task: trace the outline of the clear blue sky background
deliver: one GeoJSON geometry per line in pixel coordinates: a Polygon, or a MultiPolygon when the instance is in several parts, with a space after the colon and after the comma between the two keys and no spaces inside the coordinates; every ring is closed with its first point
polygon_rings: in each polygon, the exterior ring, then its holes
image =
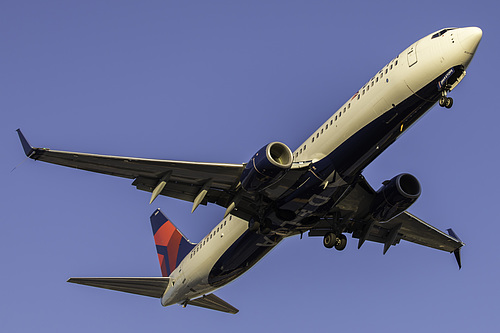
{"type": "Polygon", "coordinates": [[[325,330],[349,331],[462,332],[497,330],[500,266],[498,248],[499,157],[498,64],[500,25],[495,1],[423,1],[56,1],[3,1],[0,5],[1,112],[0,139],[2,143],[0,205],[0,328],[2,332],[110,331],[133,332],[142,331],[195,332],[220,331],[254,332],[266,330],[294,332],[325,330]],[[424,191],[411,212],[443,230],[451,226],[467,244],[463,251],[463,269],[459,271],[452,255],[404,242],[382,255],[382,245],[366,243],[360,251],[352,239],[344,253],[325,249],[320,238],[288,239],[245,275],[216,294],[241,309],[236,317],[198,308],[164,307],[155,299],[65,283],[70,276],[160,276],[148,216],[159,206],[193,242],[201,239],[222,217],[224,210],[216,206],[201,207],[191,215],[191,204],[161,196],[149,206],[150,194],[136,190],[127,180],[27,160],[11,172],[25,158],[14,129],[21,127],[32,145],[56,149],[141,157],[216,162],[245,163],[261,146],[278,139],[294,149],[378,70],[410,44],[429,33],[450,26],[479,26],[484,30],[483,40],[463,82],[451,93],[456,103],[451,111],[436,107],[363,172],[375,189],[384,180],[406,171],[418,176],[424,191]]]}

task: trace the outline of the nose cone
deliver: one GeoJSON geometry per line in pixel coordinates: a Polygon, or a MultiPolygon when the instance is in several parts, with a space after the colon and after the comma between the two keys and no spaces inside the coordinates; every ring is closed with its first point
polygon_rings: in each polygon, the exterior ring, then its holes
{"type": "Polygon", "coordinates": [[[461,28],[458,33],[459,41],[462,47],[467,54],[473,55],[475,52],[481,40],[482,36],[482,30],[477,27],[469,27],[465,28],[461,28]]]}

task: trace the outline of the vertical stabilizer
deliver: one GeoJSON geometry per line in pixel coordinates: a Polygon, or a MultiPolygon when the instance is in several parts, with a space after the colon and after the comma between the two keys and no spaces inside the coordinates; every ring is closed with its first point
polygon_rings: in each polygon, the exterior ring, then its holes
{"type": "Polygon", "coordinates": [[[157,252],[162,274],[162,276],[167,277],[171,274],[184,258],[193,248],[195,244],[191,243],[158,208],[150,217],[157,252]]]}

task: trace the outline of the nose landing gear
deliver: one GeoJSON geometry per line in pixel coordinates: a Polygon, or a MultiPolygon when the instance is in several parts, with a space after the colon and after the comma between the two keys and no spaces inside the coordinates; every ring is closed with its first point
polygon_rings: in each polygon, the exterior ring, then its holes
{"type": "Polygon", "coordinates": [[[441,107],[450,108],[453,106],[453,100],[451,97],[447,97],[447,90],[443,90],[442,93],[442,95],[439,100],[439,104],[441,107]]]}
{"type": "Polygon", "coordinates": [[[448,109],[452,107],[453,105],[453,99],[450,97],[442,96],[439,100],[439,105],[442,107],[448,108],[448,109]]]}

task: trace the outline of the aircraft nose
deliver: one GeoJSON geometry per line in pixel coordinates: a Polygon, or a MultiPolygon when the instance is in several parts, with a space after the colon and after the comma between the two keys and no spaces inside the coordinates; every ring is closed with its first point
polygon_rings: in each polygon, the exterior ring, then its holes
{"type": "Polygon", "coordinates": [[[472,55],[474,54],[481,40],[482,36],[482,30],[477,27],[468,27],[459,29],[458,38],[459,36],[459,41],[463,49],[468,53],[472,55]]]}

